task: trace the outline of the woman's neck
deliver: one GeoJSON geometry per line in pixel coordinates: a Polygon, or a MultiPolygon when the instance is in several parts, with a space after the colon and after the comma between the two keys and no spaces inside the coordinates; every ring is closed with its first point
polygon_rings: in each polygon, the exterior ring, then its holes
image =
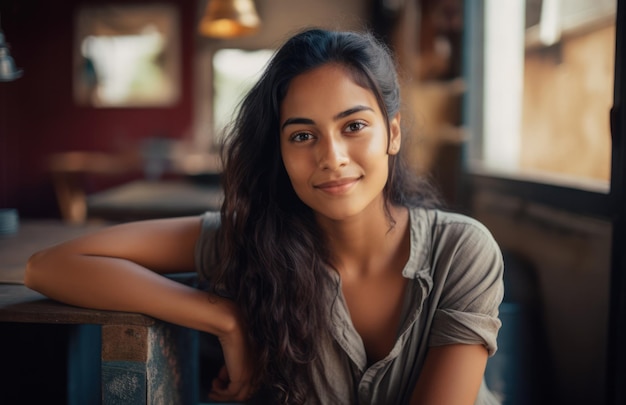
{"type": "Polygon", "coordinates": [[[389,267],[390,263],[398,258],[398,253],[406,251],[409,244],[409,235],[407,231],[409,223],[409,213],[406,207],[390,205],[389,210],[392,218],[387,215],[382,204],[374,204],[357,216],[340,221],[334,221],[326,219],[318,219],[318,222],[327,236],[334,267],[338,270],[343,277],[363,277],[379,271],[389,267]]]}

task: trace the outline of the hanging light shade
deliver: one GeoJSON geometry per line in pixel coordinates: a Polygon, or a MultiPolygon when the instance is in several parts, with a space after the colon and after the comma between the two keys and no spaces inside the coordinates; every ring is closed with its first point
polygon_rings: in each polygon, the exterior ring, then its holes
{"type": "Polygon", "coordinates": [[[218,38],[229,38],[250,35],[256,32],[260,25],[260,20],[253,0],[209,0],[206,9],[205,13],[199,25],[199,32],[203,35],[218,38]]]}
{"type": "Polygon", "coordinates": [[[15,63],[9,52],[8,46],[5,40],[4,34],[0,28],[0,82],[6,82],[15,80],[22,76],[23,71],[16,68],[15,63]]]}

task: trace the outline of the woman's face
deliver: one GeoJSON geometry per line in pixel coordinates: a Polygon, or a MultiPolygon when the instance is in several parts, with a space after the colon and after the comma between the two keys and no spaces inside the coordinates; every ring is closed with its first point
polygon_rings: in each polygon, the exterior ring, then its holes
{"type": "Polygon", "coordinates": [[[280,141],[282,158],[293,188],[300,199],[320,216],[333,220],[349,219],[378,203],[382,207],[382,191],[387,181],[389,155],[399,152],[400,142],[399,116],[394,117],[390,123],[390,138],[389,143],[385,120],[374,95],[371,91],[356,84],[344,68],[335,64],[327,64],[296,77],[292,80],[281,106],[280,117],[280,141]]]}

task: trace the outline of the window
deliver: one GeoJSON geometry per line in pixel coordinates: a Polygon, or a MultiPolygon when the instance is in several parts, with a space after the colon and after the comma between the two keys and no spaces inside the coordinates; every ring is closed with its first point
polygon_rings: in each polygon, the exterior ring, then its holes
{"type": "Polygon", "coordinates": [[[248,51],[237,49],[221,49],[216,51],[213,57],[213,107],[215,143],[219,144],[223,141],[224,129],[232,120],[235,116],[240,102],[245,95],[253,86],[259,78],[269,60],[273,54],[272,50],[260,50],[248,51]]]}
{"type": "Polygon", "coordinates": [[[468,55],[468,96],[466,106],[466,121],[470,138],[468,144],[469,171],[605,193],[609,191],[611,164],[611,142],[609,112],[613,102],[616,0],[485,0],[483,9],[475,8],[477,3],[469,2],[467,8],[469,30],[468,55]]]}

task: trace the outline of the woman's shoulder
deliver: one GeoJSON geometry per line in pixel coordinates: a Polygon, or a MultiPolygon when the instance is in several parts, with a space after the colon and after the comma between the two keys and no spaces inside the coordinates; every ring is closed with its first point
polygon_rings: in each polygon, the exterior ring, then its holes
{"type": "Polygon", "coordinates": [[[214,231],[220,227],[221,221],[221,216],[219,211],[206,211],[202,216],[202,232],[210,231],[214,231]]]}
{"type": "Polygon", "coordinates": [[[412,228],[419,231],[422,235],[422,240],[426,239],[441,238],[461,238],[470,237],[493,240],[493,236],[489,229],[482,223],[478,220],[468,215],[456,212],[448,211],[436,208],[423,208],[417,207],[410,209],[412,228]],[[425,238],[425,234],[429,234],[430,238],[425,238]]]}
{"type": "Polygon", "coordinates": [[[480,264],[484,268],[473,271],[483,272],[498,271],[502,264],[502,256],[500,248],[492,234],[485,225],[473,218],[463,214],[436,209],[430,209],[417,208],[411,210],[412,249],[421,263],[419,267],[424,269],[431,275],[438,270],[441,276],[442,266],[451,271],[464,272],[469,267],[480,264]]]}
{"type": "Polygon", "coordinates": [[[201,231],[195,246],[195,261],[196,267],[202,274],[208,267],[208,258],[210,257],[211,241],[219,228],[221,223],[221,215],[219,211],[206,211],[201,218],[201,231]]]}
{"type": "Polygon", "coordinates": [[[480,299],[500,301],[502,293],[502,279],[504,264],[500,247],[487,227],[478,220],[463,214],[438,210],[418,210],[412,211],[412,216],[416,217],[416,222],[421,224],[423,240],[419,242],[428,274],[432,277],[433,287],[446,301],[442,304],[453,302],[463,304],[467,297],[473,297],[479,292],[485,295],[480,299]]]}

